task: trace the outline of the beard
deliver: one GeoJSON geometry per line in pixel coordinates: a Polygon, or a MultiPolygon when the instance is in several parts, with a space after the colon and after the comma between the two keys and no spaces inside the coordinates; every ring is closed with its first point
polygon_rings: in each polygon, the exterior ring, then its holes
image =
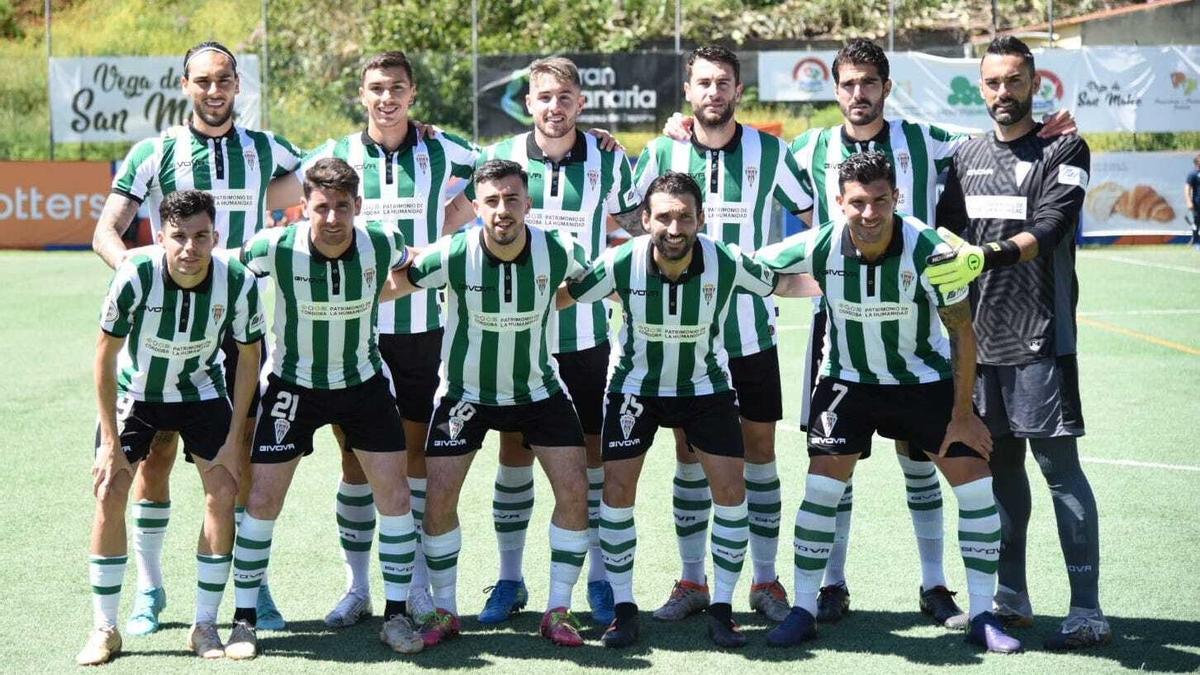
{"type": "Polygon", "coordinates": [[[230,120],[233,115],[234,106],[231,101],[225,111],[213,112],[206,110],[202,105],[194,104],[193,109],[194,114],[197,116],[206,124],[213,127],[218,127],[223,125],[230,120]]]}
{"type": "Polygon", "coordinates": [[[507,230],[503,232],[498,230],[494,226],[488,228],[488,234],[490,239],[496,244],[503,246],[513,243],[519,236],[521,229],[516,221],[510,220],[499,224],[507,225],[507,230]]]}
{"type": "Polygon", "coordinates": [[[722,127],[734,117],[735,109],[736,105],[730,102],[719,112],[715,113],[708,113],[702,108],[697,112],[695,116],[698,122],[702,125],[709,128],[722,127]]]}
{"type": "Polygon", "coordinates": [[[695,240],[694,237],[685,237],[682,245],[678,251],[673,251],[669,248],[668,237],[665,232],[657,236],[652,237],[652,244],[661,256],[667,260],[676,261],[684,258],[692,249],[695,240]]]}
{"type": "Polygon", "coordinates": [[[566,120],[553,126],[549,123],[535,119],[534,124],[537,130],[545,137],[555,139],[564,137],[575,132],[576,126],[574,122],[566,120]]]}
{"type": "Polygon", "coordinates": [[[1032,96],[1023,100],[1015,98],[1007,98],[997,99],[995,103],[987,107],[989,116],[998,123],[1005,126],[1013,125],[1021,121],[1030,114],[1032,106],[1032,96]],[[1004,110],[998,109],[1002,103],[1011,106],[1004,110]]]}
{"type": "Polygon", "coordinates": [[[863,103],[863,101],[854,101],[848,106],[839,106],[844,119],[857,126],[863,126],[868,125],[874,122],[882,115],[883,109],[883,102],[881,99],[877,104],[871,105],[865,113],[858,113],[863,116],[857,119],[852,119],[852,111],[850,106],[863,103]]]}

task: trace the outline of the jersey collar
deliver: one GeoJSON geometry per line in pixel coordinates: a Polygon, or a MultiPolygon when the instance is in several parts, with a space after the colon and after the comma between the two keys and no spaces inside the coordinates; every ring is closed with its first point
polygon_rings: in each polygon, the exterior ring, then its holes
{"type": "Polygon", "coordinates": [[[652,239],[647,247],[647,255],[648,261],[647,270],[648,274],[659,277],[665,282],[680,285],[685,283],[691,279],[703,274],[705,268],[703,251],[698,236],[693,245],[692,256],[688,267],[677,280],[672,280],[662,273],[654,257],[655,248],[652,239]]]}
{"type": "Polygon", "coordinates": [[[487,246],[484,227],[480,226],[478,235],[481,248],[486,259],[490,265],[495,266],[508,263],[522,265],[526,263],[531,255],[531,246],[532,234],[526,225],[526,238],[525,243],[520,253],[513,260],[505,260],[500,258],[493,254],[487,246]]]}
{"type": "Polygon", "coordinates": [[[351,232],[351,239],[350,246],[342,253],[338,256],[331,258],[324,255],[314,244],[312,238],[312,227],[311,223],[307,223],[307,232],[305,236],[308,238],[308,243],[312,258],[317,262],[324,263],[353,260],[357,254],[356,237],[357,239],[357,228],[352,227],[351,232]]]}
{"type": "MultiPolygon", "coordinates": [[[[893,214],[893,228],[889,244],[882,257],[867,264],[877,264],[888,257],[899,256],[903,254],[903,221],[898,214],[893,214]]],[[[862,256],[857,247],[853,242],[849,225],[844,223],[841,244],[841,249],[844,257],[860,261],[867,262],[862,256]]]]}
{"type": "Polygon", "coordinates": [[[361,134],[361,142],[364,147],[378,147],[381,153],[388,156],[402,154],[416,146],[418,141],[418,133],[414,124],[410,120],[407,124],[407,131],[404,139],[396,150],[391,152],[371,138],[366,128],[364,128],[361,134]]]}
{"type": "MultiPolygon", "coordinates": [[[[575,143],[572,148],[564,158],[556,164],[560,165],[585,162],[587,158],[587,143],[583,133],[576,129],[575,143]]],[[[537,145],[534,132],[528,132],[526,139],[526,154],[529,159],[544,162],[546,158],[541,148],[537,145]]]]}
{"type": "Polygon", "coordinates": [[[190,118],[187,123],[187,128],[193,136],[202,142],[214,141],[232,138],[237,132],[237,125],[231,125],[228,131],[224,134],[220,136],[210,136],[198,130],[194,127],[190,118]]]}
{"type": "Polygon", "coordinates": [[[734,134],[728,143],[724,146],[720,148],[711,148],[701,143],[697,138],[693,129],[691,136],[691,142],[694,148],[701,153],[705,153],[717,151],[725,153],[730,153],[735,152],[739,149],[743,132],[743,125],[736,123],[734,134]]]}
{"type": "Polygon", "coordinates": [[[177,291],[199,293],[207,293],[211,290],[213,270],[213,264],[211,258],[204,278],[201,282],[194,286],[189,288],[185,288],[178,285],[169,273],[165,252],[162,259],[162,277],[164,285],[164,289],[169,292],[177,291]]]}
{"type": "Polygon", "coordinates": [[[838,127],[840,133],[843,146],[856,146],[860,144],[868,144],[873,143],[877,146],[890,144],[890,124],[884,119],[884,125],[878,133],[873,137],[864,141],[851,138],[847,133],[844,124],[838,127]]]}

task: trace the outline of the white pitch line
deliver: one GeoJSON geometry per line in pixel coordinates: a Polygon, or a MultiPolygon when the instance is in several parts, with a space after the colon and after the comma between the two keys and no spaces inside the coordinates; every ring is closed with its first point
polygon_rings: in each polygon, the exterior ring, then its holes
{"type": "Polygon", "coordinates": [[[1136,310],[1084,311],[1078,312],[1078,316],[1124,316],[1147,315],[1185,315],[1200,314],[1200,308],[1195,309],[1154,309],[1136,310]]]}
{"type": "Polygon", "coordinates": [[[1200,268],[1186,267],[1182,266],[1148,262],[1135,258],[1118,255],[1111,255],[1087,252],[1080,252],[1080,255],[1086,258],[1091,258],[1124,264],[1176,271],[1195,274],[1200,274],[1200,268]]]}
{"type": "MultiPolygon", "coordinates": [[[[1081,456],[1080,461],[1086,463],[1111,465],[1128,467],[1158,469],[1174,471],[1195,472],[1200,472],[1200,466],[1171,464],[1119,459],[1109,459],[1081,456]]],[[[803,433],[799,427],[785,422],[779,422],[778,427],[796,433],[803,433]]]]}

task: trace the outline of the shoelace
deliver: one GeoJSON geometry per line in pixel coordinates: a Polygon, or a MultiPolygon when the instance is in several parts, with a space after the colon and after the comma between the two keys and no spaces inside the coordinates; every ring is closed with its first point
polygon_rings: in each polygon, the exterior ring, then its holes
{"type": "Polygon", "coordinates": [[[551,625],[560,624],[566,624],[573,628],[577,632],[581,630],[581,625],[576,617],[575,617],[569,612],[552,612],[550,621],[551,625]]]}

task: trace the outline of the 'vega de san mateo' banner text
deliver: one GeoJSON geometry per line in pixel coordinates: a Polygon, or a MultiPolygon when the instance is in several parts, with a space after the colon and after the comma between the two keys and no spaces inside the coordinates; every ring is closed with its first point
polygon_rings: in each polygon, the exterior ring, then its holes
{"type": "MultiPolygon", "coordinates": [[[[53,138],[58,142],[136,141],[157,134],[169,126],[186,123],[193,106],[181,89],[182,60],[177,56],[157,56],[147,57],[115,56],[109,57],[50,58],[50,93],[53,138]]],[[[238,56],[240,91],[236,97],[235,115],[240,125],[256,128],[260,125],[260,76],[258,56],[238,56]]]]}
{"type": "MultiPolygon", "coordinates": [[[[1082,132],[1171,132],[1200,130],[1200,46],[1123,47],[1091,47],[1074,50],[1046,50],[1035,53],[1035,64],[1042,81],[1032,100],[1035,117],[1064,108],[1072,111],[1082,132]]],[[[888,54],[893,87],[886,108],[886,116],[937,125],[951,130],[979,132],[992,127],[979,88],[979,58],[945,58],[912,52],[888,54]]],[[[789,101],[834,100],[832,69],[834,52],[761,52],[758,61],[761,100],[789,101]]]]}

